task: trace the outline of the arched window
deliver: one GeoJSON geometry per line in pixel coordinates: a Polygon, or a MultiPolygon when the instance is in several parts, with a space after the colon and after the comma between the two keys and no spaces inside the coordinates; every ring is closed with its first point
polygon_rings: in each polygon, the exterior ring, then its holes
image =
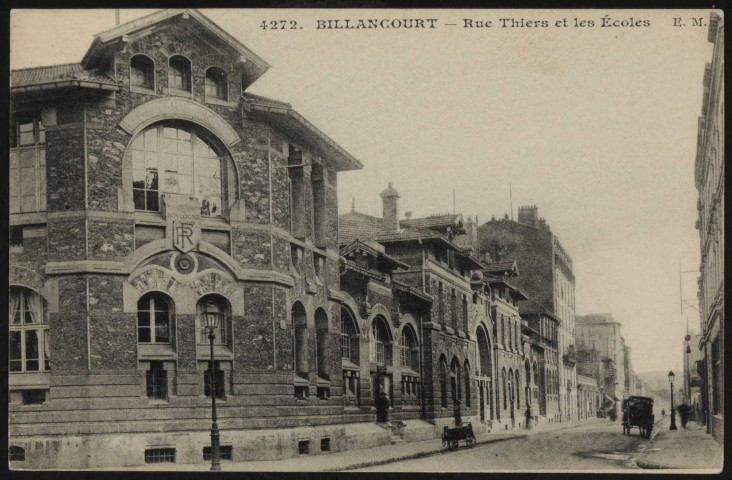
{"type": "Polygon", "coordinates": [[[294,339],[293,338],[294,368],[295,372],[300,376],[307,377],[309,369],[307,351],[307,316],[304,306],[298,301],[292,306],[292,316],[294,339]]]}
{"type": "Polygon", "coordinates": [[[463,376],[465,392],[465,404],[467,408],[471,405],[471,401],[470,397],[471,393],[470,383],[471,385],[470,370],[470,366],[468,361],[466,360],[464,364],[463,372],[463,376]]]}
{"type": "Polygon", "coordinates": [[[199,325],[198,343],[207,345],[211,342],[208,337],[208,333],[201,322],[203,318],[204,311],[216,311],[219,315],[218,327],[214,330],[214,344],[219,345],[229,345],[231,328],[231,309],[228,300],[223,296],[216,294],[209,294],[202,297],[198,302],[196,307],[199,325]]]}
{"type": "Polygon", "coordinates": [[[460,369],[460,364],[456,357],[452,359],[451,366],[451,382],[452,398],[454,403],[462,400],[461,374],[460,369]]]}
{"type": "Polygon", "coordinates": [[[385,321],[382,317],[378,316],[373,321],[371,330],[370,347],[371,348],[370,355],[371,361],[379,365],[384,365],[391,362],[390,361],[389,337],[388,328],[385,321]]]}
{"type": "Polygon", "coordinates": [[[359,364],[359,358],[358,349],[359,345],[358,340],[358,335],[355,320],[349,309],[342,307],[341,310],[341,354],[342,358],[347,359],[355,364],[359,364]]]}
{"type": "Polygon", "coordinates": [[[180,55],[175,55],[169,58],[168,81],[168,85],[169,89],[180,90],[190,92],[191,90],[191,64],[188,59],[180,55]]]}
{"type": "Polygon", "coordinates": [[[480,375],[484,377],[492,377],[491,352],[486,330],[481,325],[477,330],[477,343],[479,359],[480,375]]]}
{"type": "Polygon", "coordinates": [[[167,344],[171,342],[171,331],[172,301],[164,294],[157,292],[150,292],[141,297],[138,301],[137,306],[138,340],[139,343],[162,344],[167,344]]]}
{"type": "Polygon", "coordinates": [[[513,370],[509,368],[508,375],[508,391],[507,393],[509,404],[511,407],[514,405],[515,395],[513,384],[513,370]]]}
{"type": "Polygon", "coordinates": [[[228,95],[227,80],[226,73],[221,69],[217,67],[211,67],[206,70],[205,85],[205,96],[206,100],[216,99],[217,100],[227,100],[228,95]]]}
{"type": "Polygon", "coordinates": [[[447,362],[444,356],[440,358],[439,371],[439,377],[441,400],[441,407],[446,408],[448,403],[447,384],[447,362]]]}
{"type": "Polygon", "coordinates": [[[506,409],[507,407],[508,388],[507,385],[507,376],[505,368],[502,371],[502,378],[503,404],[503,408],[506,409]]]}
{"type": "Polygon", "coordinates": [[[316,341],[316,359],[318,376],[324,379],[329,379],[328,351],[328,320],[327,315],[322,308],[318,308],[315,313],[316,341]]]}
{"type": "Polygon", "coordinates": [[[416,371],[418,370],[418,345],[414,329],[409,325],[405,325],[402,331],[400,341],[401,365],[416,371]]]}
{"type": "Polygon", "coordinates": [[[518,367],[515,373],[515,380],[516,402],[516,406],[520,408],[520,375],[518,367]]]}
{"type": "Polygon", "coordinates": [[[133,201],[135,210],[160,212],[160,195],[168,193],[186,195],[198,198],[202,216],[223,216],[222,202],[224,187],[222,183],[222,173],[227,173],[229,177],[236,177],[232,167],[227,167],[228,162],[222,162],[223,150],[212,138],[203,131],[190,125],[176,124],[157,124],[140,133],[131,144],[133,201]],[[231,172],[222,172],[225,168],[230,168],[231,172]]]}
{"type": "Polygon", "coordinates": [[[154,90],[154,62],[148,57],[144,55],[134,55],[130,61],[130,86],[150,90],[154,90]]]}
{"type": "Polygon", "coordinates": [[[10,286],[9,294],[9,372],[37,372],[50,370],[50,347],[49,328],[47,320],[47,309],[45,300],[37,293],[27,288],[10,286]]]}

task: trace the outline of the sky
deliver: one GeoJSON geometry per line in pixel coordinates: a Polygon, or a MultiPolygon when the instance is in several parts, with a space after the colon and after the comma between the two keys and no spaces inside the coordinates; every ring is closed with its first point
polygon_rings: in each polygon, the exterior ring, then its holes
{"type": "MultiPolygon", "coordinates": [[[[679,297],[695,299],[699,251],[694,170],[698,118],[701,112],[703,70],[712,57],[712,45],[706,41],[709,11],[497,10],[200,10],[272,66],[248,91],[291,103],[296,110],[363,163],[363,170],[339,173],[339,210],[344,214],[354,202],[358,211],[381,216],[380,192],[391,182],[401,195],[400,210],[416,217],[453,211],[453,190],[456,211],[483,223],[493,216],[516,215],[519,205],[535,204],[574,261],[577,315],[610,311],[621,324],[637,372],[680,369],[687,318],[690,329],[699,331],[699,314],[691,305],[681,310],[679,297]],[[437,19],[435,29],[317,30],[317,19],[437,19]],[[501,28],[500,18],[547,20],[548,27],[501,28]],[[264,20],[293,20],[302,28],[278,30],[260,28],[264,20]],[[647,20],[650,26],[600,27],[605,14],[613,21],[647,20]],[[464,28],[465,19],[491,21],[490,28],[464,28]],[[574,27],[574,19],[594,21],[594,27],[574,27]],[[692,26],[692,17],[702,17],[704,26],[692,26]],[[684,27],[674,26],[674,17],[681,17],[684,27]],[[566,18],[568,27],[554,26],[566,18]]],[[[114,10],[16,10],[11,13],[11,69],[80,61],[96,34],[114,26],[114,10]]],[[[121,20],[125,23],[152,11],[121,10],[121,20]]]]}

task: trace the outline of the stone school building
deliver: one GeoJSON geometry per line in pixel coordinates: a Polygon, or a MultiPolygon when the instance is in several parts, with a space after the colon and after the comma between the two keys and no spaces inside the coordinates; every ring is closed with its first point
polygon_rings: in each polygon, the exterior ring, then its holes
{"type": "MultiPolygon", "coordinates": [[[[200,462],[210,455],[211,391],[217,395],[223,459],[270,459],[349,448],[348,442],[384,441],[368,429],[346,429],[342,364],[340,261],[337,226],[337,175],[363,165],[285,103],[247,93],[247,89],[271,67],[261,58],[196,10],[164,10],[98,34],[80,63],[17,70],[11,73],[9,336],[9,433],[11,466],[19,468],[89,468],[165,461],[200,462]],[[200,323],[203,308],[216,310],[221,320],[215,336],[215,390],[209,384],[209,340],[200,323]]],[[[370,399],[364,399],[362,421],[373,422],[370,399]]]]}

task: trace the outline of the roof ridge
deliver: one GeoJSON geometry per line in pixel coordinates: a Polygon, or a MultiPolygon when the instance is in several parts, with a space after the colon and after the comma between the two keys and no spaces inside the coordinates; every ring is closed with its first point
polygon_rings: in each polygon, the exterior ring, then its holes
{"type": "Polygon", "coordinates": [[[11,69],[11,72],[16,72],[34,70],[51,68],[56,67],[60,67],[72,65],[76,65],[82,66],[81,62],[71,62],[67,63],[39,66],[22,68],[18,69],[11,69]]]}
{"type": "Polygon", "coordinates": [[[247,97],[252,97],[256,99],[260,99],[280,104],[285,105],[290,108],[292,108],[292,105],[288,102],[286,102],[269,97],[264,96],[245,91],[241,93],[242,96],[247,97]]]}
{"type": "Polygon", "coordinates": [[[370,218],[376,220],[383,220],[379,217],[374,216],[364,213],[360,212],[354,209],[347,212],[339,215],[340,216],[346,215],[349,214],[355,214],[361,216],[370,218]]]}

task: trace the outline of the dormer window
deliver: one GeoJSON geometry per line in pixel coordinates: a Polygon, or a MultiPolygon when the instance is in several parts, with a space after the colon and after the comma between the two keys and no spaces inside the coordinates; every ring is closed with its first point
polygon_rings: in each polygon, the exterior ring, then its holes
{"type": "Polygon", "coordinates": [[[227,87],[227,77],[225,72],[221,69],[217,67],[211,67],[206,71],[205,86],[205,95],[206,101],[217,100],[222,101],[226,101],[228,96],[227,87]]]}
{"type": "Polygon", "coordinates": [[[135,55],[130,61],[130,85],[132,89],[141,89],[154,91],[154,62],[148,57],[144,55],[135,55]]]}
{"type": "Polygon", "coordinates": [[[176,55],[169,58],[168,81],[168,85],[169,89],[190,92],[191,90],[191,64],[188,59],[180,55],[176,55]]]}

